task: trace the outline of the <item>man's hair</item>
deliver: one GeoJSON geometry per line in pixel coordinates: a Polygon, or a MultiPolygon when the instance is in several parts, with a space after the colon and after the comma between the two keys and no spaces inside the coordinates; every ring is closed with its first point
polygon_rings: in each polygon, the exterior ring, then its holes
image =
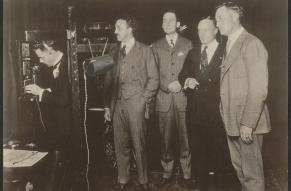
{"type": "Polygon", "coordinates": [[[222,7],[226,7],[226,8],[231,10],[235,12],[239,15],[239,18],[243,17],[244,11],[242,6],[237,2],[231,1],[227,1],[229,2],[224,2],[218,5],[215,9],[216,10],[222,7]]]}
{"type": "Polygon", "coordinates": [[[138,28],[136,19],[131,15],[125,14],[121,16],[117,19],[120,19],[126,21],[126,22],[128,26],[128,27],[132,28],[133,35],[134,34],[135,34],[138,28]]]}
{"type": "Polygon", "coordinates": [[[42,51],[46,50],[45,44],[46,45],[48,45],[46,46],[53,48],[51,49],[58,51],[56,50],[61,50],[60,45],[56,42],[58,41],[52,40],[43,40],[41,41],[34,41],[32,44],[32,48],[33,50],[40,49],[42,51]]]}
{"type": "Polygon", "coordinates": [[[214,17],[209,15],[210,16],[205,16],[201,17],[201,19],[197,22],[199,23],[201,21],[206,19],[207,20],[213,21],[212,22],[214,27],[217,28],[216,23],[216,21],[214,17]]]}
{"type": "Polygon", "coordinates": [[[175,15],[177,22],[180,22],[180,18],[179,15],[178,15],[176,10],[172,9],[167,9],[163,12],[163,16],[167,13],[173,13],[175,15]]]}

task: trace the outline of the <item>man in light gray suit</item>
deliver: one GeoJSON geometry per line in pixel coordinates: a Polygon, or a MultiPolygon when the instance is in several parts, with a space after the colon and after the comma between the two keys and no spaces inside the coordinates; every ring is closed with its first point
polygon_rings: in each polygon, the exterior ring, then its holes
{"type": "Polygon", "coordinates": [[[183,185],[189,187],[191,184],[190,180],[191,174],[191,155],[190,151],[186,125],[185,113],[187,101],[185,94],[182,91],[182,87],[178,80],[178,76],[183,66],[185,58],[192,47],[191,41],[183,37],[177,33],[177,29],[180,25],[175,12],[171,10],[164,13],[162,27],[166,35],[152,45],[159,70],[160,81],[160,85],[156,99],[156,109],[158,117],[160,131],[162,138],[161,164],[162,164],[164,170],[162,178],[156,186],[160,188],[169,183],[172,175],[174,165],[173,146],[173,139],[176,131],[179,143],[180,161],[183,173],[183,185]]]}
{"type": "Polygon", "coordinates": [[[261,151],[262,151],[263,135],[271,130],[269,114],[267,107],[266,101],[268,90],[268,66],[267,68],[268,54],[266,49],[260,40],[246,31],[240,23],[240,19],[243,14],[243,10],[241,6],[232,2],[224,3],[217,7],[215,16],[218,27],[222,35],[226,35],[228,39],[226,47],[226,52],[222,66],[221,72],[220,95],[221,99],[220,110],[227,134],[227,138],[232,162],[242,186],[243,191],[264,191],[264,176],[262,156],[261,151]]]}
{"type": "Polygon", "coordinates": [[[138,178],[140,185],[140,190],[148,190],[148,180],[146,146],[146,133],[145,116],[147,105],[151,103],[158,89],[159,81],[158,71],[151,48],[135,40],[134,35],[136,28],[136,22],[134,18],[130,16],[123,16],[116,21],[115,28],[115,33],[120,44],[117,45],[115,53],[113,51],[114,59],[114,64],[113,69],[107,72],[104,83],[104,99],[105,112],[104,116],[107,121],[113,120],[114,138],[115,151],[117,160],[118,172],[118,179],[114,190],[126,190],[130,181],[130,142],[132,142],[133,148],[136,158],[138,178]]]}

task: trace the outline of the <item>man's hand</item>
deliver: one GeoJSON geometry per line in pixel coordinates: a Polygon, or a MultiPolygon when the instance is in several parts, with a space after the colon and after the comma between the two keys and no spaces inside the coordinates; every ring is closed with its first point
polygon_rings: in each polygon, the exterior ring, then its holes
{"type": "Polygon", "coordinates": [[[253,129],[244,125],[241,125],[240,130],[240,136],[242,140],[245,144],[249,144],[253,142],[253,141],[252,135],[253,129]]]}
{"type": "Polygon", "coordinates": [[[41,95],[41,94],[43,91],[44,90],[37,85],[35,84],[31,84],[26,86],[25,87],[25,91],[26,93],[30,93],[34,95],[41,95]]]}
{"type": "Polygon", "coordinates": [[[180,92],[182,87],[181,86],[179,82],[180,81],[175,81],[171,82],[168,86],[169,91],[170,91],[174,93],[176,93],[180,92]]]}
{"type": "Polygon", "coordinates": [[[185,81],[184,85],[184,89],[190,88],[191,89],[195,89],[196,86],[199,85],[198,81],[194,78],[187,78],[185,81]]]}
{"type": "Polygon", "coordinates": [[[109,108],[104,108],[104,113],[105,123],[107,121],[111,121],[110,110],[109,108]]]}

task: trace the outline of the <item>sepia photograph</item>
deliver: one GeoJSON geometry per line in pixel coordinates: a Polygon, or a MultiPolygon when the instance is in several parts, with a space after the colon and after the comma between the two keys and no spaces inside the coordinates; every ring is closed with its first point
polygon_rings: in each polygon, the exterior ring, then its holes
{"type": "Polygon", "coordinates": [[[3,178],[3,191],[288,191],[288,0],[86,0],[3,0],[3,7],[3,178]]]}

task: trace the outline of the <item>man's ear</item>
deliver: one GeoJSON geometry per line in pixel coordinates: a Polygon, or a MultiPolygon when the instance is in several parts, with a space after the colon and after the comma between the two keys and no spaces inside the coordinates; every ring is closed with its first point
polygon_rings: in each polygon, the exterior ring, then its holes
{"type": "Polygon", "coordinates": [[[44,45],[42,46],[46,48],[44,49],[48,49],[49,48],[47,44],[45,43],[41,43],[44,45]]]}
{"type": "Polygon", "coordinates": [[[176,23],[176,28],[179,28],[181,24],[179,21],[176,23]]]}
{"type": "Polygon", "coordinates": [[[232,11],[231,14],[232,19],[235,21],[239,20],[239,14],[236,12],[232,11]]]}
{"type": "Polygon", "coordinates": [[[130,27],[128,27],[129,32],[133,35],[133,29],[130,27]]]}
{"type": "Polygon", "coordinates": [[[218,32],[218,28],[216,26],[214,30],[216,35],[217,35],[218,32]]]}

